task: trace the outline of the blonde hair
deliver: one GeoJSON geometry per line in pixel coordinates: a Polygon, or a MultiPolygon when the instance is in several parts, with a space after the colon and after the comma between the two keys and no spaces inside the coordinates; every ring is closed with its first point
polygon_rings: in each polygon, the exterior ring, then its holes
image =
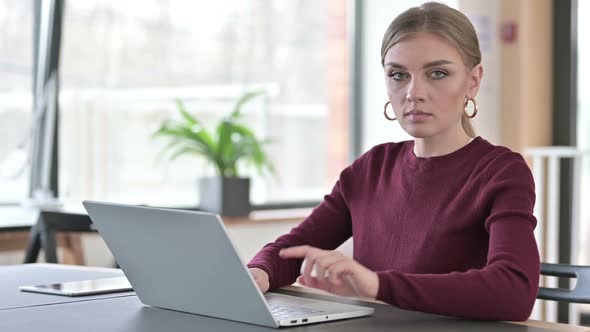
{"type": "MultiPolygon", "coordinates": [[[[481,53],[478,38],[474,27],[467,17],[459,11],[442,4],[434,2],[427,2],[418,7],[414,7],[409,9],[397,16],[389,26],[386,31],[383,38],[381,52],[381,62],[383,66],[386,52],[393,46],[399,42],[419,32],[427,32],[436,34],[446,39],[456,46],[463,58],[464,62],[470,69],[481,63],[481,53]]],[[[461,120],[462,126],[467,135],[471,137],[477,136],[469,119],[464,112],[461,120]]]]}

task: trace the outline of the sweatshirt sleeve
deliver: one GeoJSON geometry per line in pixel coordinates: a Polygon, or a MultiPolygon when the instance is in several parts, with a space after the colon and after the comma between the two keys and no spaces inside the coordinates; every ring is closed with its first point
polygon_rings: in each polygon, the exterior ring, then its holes
{"type": "Polygon", "coordinates": [[[535,199],[533,179],[529,168],[520,155],[515,153],[509,153],[489,166],[491,174],[482,189],[482,194],[489,196],[490,211],[485,221],[485,228],[489,235],[489,244],[486,264],[483,268],[445,274],[410,274],[393,271],[378,271],[379,285],[377,299],[396,305],[400,308],[473,319],[523,321],[529,317],[538,291],[540,260],[534,234],[536,220],[532,214],[535,199]]]}
{"type": "Polygon", "coordinates": [[[341,172],[339,179],[334,186],[330,194],[325,196],[322,203],[313,210],[311,214],[287,234],[281,236],[274,242],[268,244],[259,252],[255,256],[248,265],[249,269],[255,267],[263,270],[269,275],[270,289],[276,289],[293,283],[300,274],[300,268],[303,260],[283,259],[278,256],[279,251],[284,248],[302,245],[307,245],[326,250],[334,250],[352,236],[351,217],[346,195],[343,191],[343,183],[350,183],[362,169],[365,162],[366,153],[341,172]]]}

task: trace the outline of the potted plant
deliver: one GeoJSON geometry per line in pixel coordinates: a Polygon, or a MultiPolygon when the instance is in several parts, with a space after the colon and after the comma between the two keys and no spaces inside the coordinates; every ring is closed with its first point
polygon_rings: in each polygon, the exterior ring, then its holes
{"type": "Polygon", "coordinates": [[[200,208],[227,216],[246,216],[250,211],[250,178],[241,176],[239,165],[241,162],[253,164],[260,173],[266,170],[274,172],[273,167],[262,147],[270,142],[266,140],[261,140],[256,137],[251,129],[242,123],[242,116],[241,109],[246,103],[263,93],[262,91],[244,93],[236,102],[231,113],[220,120],[213,131],[208,130],[202,122],[193,115],[188,112],[183,102],[179,100],[175,101],[180,115],[180,120],[166,120],[152,136],[168,138],[169,142],[163,152],[168,154],[171,161],[182,155],[194,155],[204,158],[214,166],[217,172],[217,176],[200,178],[200,208]]]}

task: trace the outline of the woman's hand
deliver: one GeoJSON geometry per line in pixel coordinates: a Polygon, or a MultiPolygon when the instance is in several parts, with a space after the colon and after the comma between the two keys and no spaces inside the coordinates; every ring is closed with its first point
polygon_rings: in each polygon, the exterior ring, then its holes
{"type": "Polygon", "coordinates": [[[337,251],[331,251],[323,250],[309,246],[298,246],[280,250],[279,255],[283,258],[304,258],[300,276],[297,281],[303,285],[324,290],[338,295],[376,298],[379,286],[379,281],[376,273],[366,268],[352,258],[348,257],[337,251]]]}
{"type": "Polygon", "coordinates": [[[259,289],[264,293],[268,291],[270,285],[269,282],[269,277],[267,273],[263,270],[259,268],[249,268],[249,271],[253,277],[259,289]]]}

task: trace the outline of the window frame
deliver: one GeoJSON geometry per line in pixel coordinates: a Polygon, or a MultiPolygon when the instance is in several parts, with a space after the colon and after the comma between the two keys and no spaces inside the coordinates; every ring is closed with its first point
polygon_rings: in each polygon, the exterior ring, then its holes
{"type": "MultiPolygon", "coordinates": [[[[362,154],[362,102],[360,77],[362,64],[361,53],[361,43],[362,27],[361,16],[362,4],[361,0],[347,0],[349,39],[348,45],[350,54],[349,67],[350,73],[348,102],[350,106],[348,114],[350,136],[349,143],[349,158],[351,162],[362,154]]],[[[39,49],[39,32],[42,16],[42,2],[47,1],[54,4],[55,8],[51,16],[53,27],[51,34],[50,55],[45,59],[50,65],[48,70],[54,70],[59,74],[59,57],[61,46],[61,39],[63,15],[65,0],[34,0],[34,23],[35,27],[34,46],[35,57],[34,58],[33,79],[34,90],[37,85],[37,69],[40,64],[38,55],[39,49]]],[[[56,100],[55,130],[51,142],[51,164],[49,169],[50,188],[59,198],[59,134],[60,130],[58,100],[56,100]]],[[[40,161],[47,146],[43,144],[42,133],[36,132],[33,144],[33,163],[31,170],[29,197],[31,198],[35,189],[44,173],[40,161]]],[[[293,201],[253,205],[253,210],[264,210],[315,207],[322,201],[306,200],[304,201],[293,201]]],[[[57,94],[59,97],[59,84],[57,84],[57,94]]]]}

